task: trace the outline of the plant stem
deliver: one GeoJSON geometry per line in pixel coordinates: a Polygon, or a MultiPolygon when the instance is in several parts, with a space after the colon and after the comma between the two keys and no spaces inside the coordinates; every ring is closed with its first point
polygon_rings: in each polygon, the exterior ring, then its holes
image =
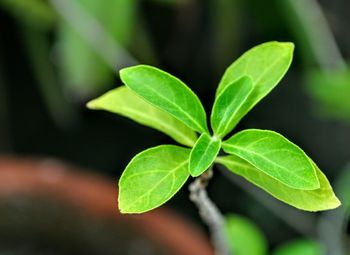
{"type": "Polygon", "coordinates": [[[208,196],[206,189],[209,182],[213,175],[212,167],[204,173],[193,181],[189,186],[190,196],[190,200],[195,203],[199,210],[199,213],[202,219],[207,225],[209,229],[211,235],[212,243],[214,247],[216,255],[230,255],[228,245],[224,231],[224,217],[217,207],[213,202],[208,196]]]}

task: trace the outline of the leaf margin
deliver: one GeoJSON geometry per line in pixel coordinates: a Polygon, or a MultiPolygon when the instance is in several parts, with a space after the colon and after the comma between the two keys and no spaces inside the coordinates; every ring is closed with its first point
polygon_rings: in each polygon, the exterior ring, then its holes
{"type": "MultiPolygon", "coordinates": [[[[189,158],[189,163],[188,167],[190,175],[193,177],[197,177],[199,176],[207,170],[214,162],[221,148],[221,143],[222,143],[221,139],[219,139],[215,137],[211,137],[206,133],[202,133],[195,144],[191,150],[189,158]],[[193,173],[193,171],[191,165],[193,157],[192,156],[198,144],[203,140],[200,139],[204,139],[204,138],[206,135],[208,139],[209,137],[209,143],[207,149],[206,147],[206,152],[210,146],[210,142],[211,144],[212,142],[213,146],[217,147],[216,152],[213,154],[216,154],[212,161],[205,167],[207,168],[197,173],[193,173]]],[[[203,157],[205,154],[202,155],[202,156],[203,157]]]]}
{"type": "MultiPolygon", "coordinates": [[[[245,129],[238,132],[226,140],[222,142],[222,147],[224,151],[225,152],[231,155],[235,155],[244,160],[247,160],[240,155],[230,152],[225,148],[228,141],[240,135],[245,132],[249,132],[253,131],[264,132],[275,135],[294,147],[295,148],[299,151],[310,164],[310,165],[313,170],[313,174],[314,180],[318,183],[312,184],[314,185],[310,188],[299,188],[295,187],[290,184],[286,183],[272,175],[264,170],[263,170],[257,166],[253,163],[248,161],[250,164],[251,164],[261,171],[280,182],[285,183],[283,184],[292,188],[307,190],[311,190],[318,189],[320,186],[317,176],[316,171],[313,166],[313,162],[312,161],[304,151],[297,145],[279,133],[275,131],[264,129],[256,129],[252,128],[254,129],[245,129]]],[[[230,146],[234,147],[233,145],[230,146]]]]}
{"type": "MultiPolygon", "coordinates": [[[[224,88],[221,92],[215,99],[211,112],[210,118],[211,126],[214,132],[215,136],[222,138],[224,137],[235,128],[234,124],[232,125],[235,116],[237,119],[237,113],[238,115],[239,111],[249,97],[252,92],[253,92],[254,88],[254,86],[253,81],[251,77],[247,75],[243,75],[243,76],[239,78],[224,88]],[[219,102],[219,100],[223,97],[224,93],[234,86],[238,86],[239,83],[248,84],[249,89],[248,93],[244,96],[243,100],[240,104],[239,102],[238,108],[234,110],[231,116],[227,122],[225,126],[222,122],[216,127],[214,125],[214,120],[215,114],[219,111],[217,107],[216,107],[219,102]],[[220,126],[224,125],[224,129],[220,133],[220,126]]],[[[235,122],[238,124],[239,120],[235,122]]],[[[245,89],[244,86],[243,89],[245,89]]]]}
{"type": "MultiPolygon", "coordinates": [[[[339,200],[334,192],[332,187],[329,181],[323,172],[319,169],[315,163],[314,164],[317,171],[322,178],[326,185],[328,190],[331,191],[332,201],[326,206],[321,207],[321,206],[313,208],[309,206],[302,206],[293,204],[282,199],[275,195],[270,191],[265,188],[261,185],[254,182],[244,175],[236,172],[238,170],[233,170],[226,165],[225,162],[226,158],[232,157],[236,160],[241,161],[248,166],[251,170],[255,171],[260,175],[262,175],[283,186],[288,190],[292,190],[292,191],[309,193],[317,192],[318,189],[314,190],[300,190],[291,188],[287,186],[282,183],[275,180],[269,176],[255,168],[255,167],[248,162],[234,155],[224,155],[226,156],[221,156],[216,159],[215,163],[223,165],[226,169],[224,169],[228,171],[241,177],[253,185],[261,189],[276,199],[284,203],[303,211],[316,212],[320,211],[331,210],[337,208],[341,205],[341,201],[339,200]]],[[[234,161],[236,165],[240,165],[243,163],[234,161]]],[[[319,189],[323,188],[321,185],[319,189]]],[[[261,179],[261,177],[258,178],[261,179]]]]}
{"type": "Polygon", "coordinates": [[[179,143],[186,146],[191,147],[196,143],[197,137],[196,133],[191,129],[178,120],[168,113],[156,107],[144,100],[125,86],[120,86],[116,88],[108,91],[100,96],[89,101],[86,105],[89,109],[96,110],[102,110],[110,112],[129,119],[137,123],[154,129],[167,135],[179,143]],[[131,101],[134,102],[135,99],[140,104],[144,104],[144,106],[149,108],[148,110],[153,113],[160,118],[152,118],[155,116],[148,114],[143,114],[143,112],[137,113],[133,110],[134,105],[128,107],[131,109],[124,109],[128,106],[123,106],[119,105],[117,110],[110,107],[105,106],[101,105],[107,98],[112,96],[117,97],[116,93],[122,94],[120,96],[130,96],[132,97],[131,101]],[[161,117],[165,117],[169,119],[166,121],[160,121],[161,117]],[[143,115],[142,119],[138,116],[139,117],[133,117],[130,115],[143,115]],[[170,119],[172,124],[169,125],[169,120],[170,119]],[[159,127],[155,124],[152,123],[158,123],[159,127]]]}
{"type": "MultiPolygon", "coordinates": [[[[161,145],[149,148],[140,152],[133,157],[127,165],[120,178],[119,177],[118,186],[119,187],[118,194],[118,207],[119,211],[123,214],[139,214],[147,212],[159,207],[163,205],[168,201],[181,189],[188,179],[190,175],[188,171],[187,172],[188,167],[188,166],[185,165],[188,164],[189,158],[180,164],[180,165],[184,164],[186,170],[187,176],[182,182],[179,186],[174,192],[174,193],[169,195],[165,200],[158,204],[147,208],[148,209],[136,210],[132,210],[129,204],[128,208],[125,208],[124,205],[125,201],[122,201],[121,196],[122,198],[122,183],[126,177],[125,178],[125,173],[130,166],[137,160],[139,159],[139,157],[150,152],[151,151],[155,150],[164,149],[165,147],[177,149],[186,150],[189,156],[190,150],[190,149],[174,145],[162,144],[164,145],[161,145]]],[[[176,170],[178,170],[177,167],[176,170]]],[[[135,203],[135,201],[132,202],[135,203]]]]}
{"type": "MultiPolygon", "coordinates": [[[[127,87],[133,91],[145,100],[156,107],[168,112],[168,113],[172,115],[180,121],[192,129],[200,133],[204,133],[205,132],[209,133],[207,123],[207,118],[206,113],[202,104],[200,100],[196,94],[181,80],[175,76],[163,70],[153,66],[142,64],[124,68],[119,71],[119,74],[121,79],[127,87]],[[128,72],[137,69],[146,69],[154,71],[159,73],[165,76],[171,80],[175,81],[183,87],[190,95],[194,100],[199,108],[200,114],[200,118],[199,120],[188,114],[186,110],[181,109],[181,112],[189,118],[195,124],[195,128],[187,123],[182,119],[172,113],[168,110],[163,108],[156,103],[151,101],[150,99],[146,98],[142,95],[129,86],[128,82],[125,80],[131,77],[130,76],[127,78],[128,72]]],[[[170,101],[170,103],[176,105],[175,103],[170,101]]],[[[166,101],[169,101],[167,98],[166,101]]]]}

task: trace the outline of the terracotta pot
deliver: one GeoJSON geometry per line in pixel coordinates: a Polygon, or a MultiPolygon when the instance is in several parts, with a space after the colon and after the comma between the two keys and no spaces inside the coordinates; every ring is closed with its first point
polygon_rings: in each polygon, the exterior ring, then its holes
{"type": "MultiPolygon", "coordinates": [[[[66,217],[71,219],[69,224],[73,226],[80,217],[86,217],[96,219],[102,219],[109,223],[104,225],[118,226],[123,225],[123,233],[117,232],[123,240],[130,241],[130,236],[134,236],[136,232],[151,242],[156,247],[162,247],[163,253],[158,254],[195,255],[209,255],[213,253],[206,237],[190,223],[185,221],[177,215],[164,207],[145,214],[129,216],[120,215],[117,209],[116,184],[105,178],[92,174],[85,173],[52,160],[38,160],[18,159],[9,157],[0,159],[0,201],[18,201],[18,198],[28,198],[31,205],[37,201],[60,201],[57,208],[74,211],[74,214],[66,217]],[[122,237],[125,231],[133,232],[126,239],[122,237]]],[[[55,224],[57,228],[65,219],[60,218],[55,224]]],[[[130,254],[143,254],[140,246],[138,251],[130,254]]],[[[41,228],[41,232],[45,238],[48,234],[41,228]]],[[[121,254],[116,251],[121,250],[116,246],[114,254],[121,254]]],[[[36,225],[51,225],[50,219],[48,224],[39,223],[36,225]]],[[[19,220],[14,220],[15,225],[19,220]]],[[[14,229],[11,225],[8,229],[14,229]]],[[[44,203],[43,208],[47,208],[44,203]]]]}

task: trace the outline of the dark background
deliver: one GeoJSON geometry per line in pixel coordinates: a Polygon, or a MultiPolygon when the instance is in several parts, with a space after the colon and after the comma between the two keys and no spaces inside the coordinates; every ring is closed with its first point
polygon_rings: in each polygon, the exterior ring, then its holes
{"type": "MultiPolygon", "coordinates": [[[[262,42],[274,40],[295,42],[296,50],[292,67],[279,85],[243,119],[235,131],[247,128],[272,129],[284,135],[304,149],[318,164],[333,183],[350,159],[350,126],[348,121],[318,111],[323,107],[308,91],[307,73],[311,70],[322,70],[316,59],[306,53],[307,40],[295,31],[303,29],[292,10],[277,1],[232,1],[232,5],[220,0],[223,7],[213,12],[214,1],[187,1],[181,3],[163,3],[159,1],[139,1],[136,9],[137,17],[132,26],[133,32],[129,43],[125,47],[139,62],[156,65],[183,80],[199,97],[209,113],[214,99],[215,90],[221,76],[227,66],[246,50],[262,42]],[[146,54],[136,32],[141,26],[151,49],[146,54]]],[[[131,158],[137,153],[147,148],[161,144],[174,143],[170,138],[154,130],[139,125],[127,119],[105,112],[88,110],[84,105],[87,101],[121,84],[116,71],[128,62],[122,63],[110,72],[112,78],[103,84],[98,84],[84,91],[84,87],[69,88],[60,72],[61,68],[56,60],[60,53],[56,50],[57,37],[56,28],[59,18],[49,28],[41,29],[27,23],[14,14],[13,10],[5,4],[0,11],[0,154],[42,158],[54,158],[106,176],[116,181],[131,158]],[[55,84],[47,84],[54,91],[62,91],[62,98],[54,99],[59,102],[58,109],[63,118],[58,118],[49,108],[45,94],[38,83],[39,78],[28,49],[28,33],[43,35],[50,50],[46,57],[56,80],[55,84]]],[[[209,187],[209,194],[224,213],[233,212],[249,217],[262,228],[272,246],[302,235],[268,209],[263,201],[258,201],[217,171],[209,187]]],[[[345,0],[319,1],[345,61],[350,59],[350,47],[349,18],[350,2],[345,0]]],[[[183,189],[166,205],[201,225],[195,206],[189,201],[187,189],[183,189]]]]}

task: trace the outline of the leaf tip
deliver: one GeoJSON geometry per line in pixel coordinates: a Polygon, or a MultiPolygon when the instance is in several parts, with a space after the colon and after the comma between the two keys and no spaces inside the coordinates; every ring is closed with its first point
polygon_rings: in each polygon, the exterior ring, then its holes
{"type": "Polygon", "coordinates": [[[151,68],[153,67],[146,65],[140,64],[138,65],[130,66],[123,68],[119,70],[119,74],[121,78],[122,79],[129,74],[131,74],[129,73],[138,69],[151,68]]]}
{"type": "Polygon", "coordinates": [[[271,42],[281,47],[283,47],[287,49],[292,52],[294,51],[295,45],[293,42],[286,42],[275,41],[271,42]]]}
{"type": "Polygon", "coordinates": [[[120,195],[119,193],[118,200],[118,209],[121,214],[130,214],[137,213],[131,209],[128,205],[127,203],[123,202],[123,199],[120,199],[120,195]]]}
{"type": "Polygon", "coordinates": [[[295,47],[295,44],[292,42],[282,42],[283,45],[293,51],[295,47]]]}
{"type": "MultiPolygon", "coordinates": [[[[133,71],[136,67],[140,66],[138,65],[134,66],[131,66],[123,68],[119,70],[119,75],[122,81],[124,81],[124,78],[127,78],[130,73],[130,71],[133,71]]],[[[125,85],[127,85],[126,83],[125,85]]]]}
{"type": "Polygon", "coordinates": [[[341,206],[342,204],[340,200],[339,200],[337,196],[334,195],[334,200],[332,206],[333,207],[329,209],[335,209],[341,206]]]}
{"type": "Polygon", "coordinates": [[[195,178],[201,175],[201,173],[197,170],[189,167],[189,172],[192,177],[195,178]]]}
{"type": "Polygon", "coordinates": [[[192,156],[193,149],[190,154],[190,158],[188,166],[188,170],[190,174],[193,178],[197,177],[203,173],[201,171],[197,169],[199,167],[196,165],[193,164],[195,163],[191,160],[192,156]]]}
{"type": "Polygon", "coordinates": [[[86,107],[89,109],[94,110],[98,109],[98,106],[97,101],[98,100],[94,99],[86,103],[86,107]]]}
{"type": "Polygon", "coordinates": [[[131,211],[126,208],[119,206],[118,208],[120,213],[123,214],[130,214],[135,213],[131,211]]]}

